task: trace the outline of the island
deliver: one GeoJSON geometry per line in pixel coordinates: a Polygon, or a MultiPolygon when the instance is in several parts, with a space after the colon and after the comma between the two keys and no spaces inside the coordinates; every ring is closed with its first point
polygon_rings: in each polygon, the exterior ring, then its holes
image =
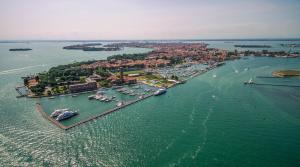
{"type": "Polygon", "coordinates": [[[271,74],[275,77],[299,77],[300,75],[300,70],[280,70],[279,71],[275,71],[271,74]]]}
{"type": "Polygon", "coordinates": [[[33,49],[30,48],[11,48],[13,49],[9,49],[9,51],[29,51],[33,49]]]}
{"type": "MultiPolygon", "coordinates": [[[[106,45],[103,47],[112,48],[137,47],[140,48],[150,48],[153,50],[147,53],[131,54],[125,54],[109,56],[106,60],[95,60],[75,63],[53,67],[47,71],[32,75],[23,77],[23,81],[27,91],[26,97],[41,97],[92,91],[101,88],[106,88],[134,84],[139,83],[158,88],[170,88],[178,84],[184,83],[189,79],[206,72],[212,69],[223,65],[226,60],[231,60],[238,59],[249,56],[286,57],[290,58],[300,57],[298,52],[291,53],[282,51],[278,52],[271,52],[266,50],[260,51],[229,51],[222,49],[208,48],[206,43],[190,43],[172,42],[168,43],[142,42],[129,42],[127,43],[115,43],[106,45]]],[[[67,48],[80,49],[85,49],[97,44],[85,44],[83,45],[76,45],[70,46],[67,48]]]]}
{"type": "Polygon", "coordinates": [[[101,43],[88,43],[86,44],[72,45],[63,47],[63,49],[70,50],[75,50],[92,51],[117,51],[121,49],[118,47],[98,47],[102,45],[101,43]]]}
{"type": "Polygon", "coordinates": [[[243,48],[271,48],[271,46],[269,45],[234,45],[234,47],[243,48]]]}

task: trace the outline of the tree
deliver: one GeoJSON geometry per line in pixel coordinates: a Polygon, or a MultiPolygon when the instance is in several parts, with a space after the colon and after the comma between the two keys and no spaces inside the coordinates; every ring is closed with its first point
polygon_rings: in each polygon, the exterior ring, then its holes
{"type": "Polygon", "coordinates": [[[28,84],[28,78],[26,76],[26,79],[25,77],[23,81],[25,86],[29,85],[28,84]]]}
{"type": "Polygon", "coordinates": [[[36,82],[40,81],[39,80],[39,76],[37,74],[35,77],[36,82]]]}

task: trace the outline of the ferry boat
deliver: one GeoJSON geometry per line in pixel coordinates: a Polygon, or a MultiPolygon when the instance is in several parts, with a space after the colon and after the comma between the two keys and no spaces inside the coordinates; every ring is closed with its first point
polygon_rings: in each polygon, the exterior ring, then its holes
{"type": "Polygon", "coordinates": [[[161,95],[167,92],[167,90],[165,89],[159,89],[155,92],[154,93],[155,96],[161,95]]]}
{"type": "Polygon", "coordinates": [[[62,113],[69,110],[68,108],[63,108],[65,109],[59,109],[53,110],[55,111],[51,113],[50,117],[53,117],[51,118],[56,117],[62,113]]]}
{"type": "Polygon", "coordinates": [[[70,111],[66,111],[57,116],[56,120],[59,121],[63,120],[68,119],[76,115],[78,115],[78,113],[76,112],[70,111]]]}

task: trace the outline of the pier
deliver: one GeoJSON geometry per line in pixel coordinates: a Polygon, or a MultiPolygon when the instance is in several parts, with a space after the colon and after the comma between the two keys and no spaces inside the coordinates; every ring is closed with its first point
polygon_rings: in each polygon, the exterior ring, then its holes
{"type": "Polygon", "coordinates": [[[42,114],[42,116],[51,122],[55,125],[64,130],[68,130],[70,129],[86,123],[93,120],[100,118],[117,111],[130,105],[134,104],[150,97],[154,95],[154,94],[150,93],[152,94],[146,95],[142,98],[141,98],[131,101],[128,102],[119,107],[114,107],[116,108],[111,109],[99,114],[99,115],[94,116],[81,121],[77,123],[73,124],[69,126],[65,126],[63,125],[59,122],[52,118],[46,113],[44,111],[41,105],[42,104],[37,103],[36,106],[37,111],[42,114]]]}

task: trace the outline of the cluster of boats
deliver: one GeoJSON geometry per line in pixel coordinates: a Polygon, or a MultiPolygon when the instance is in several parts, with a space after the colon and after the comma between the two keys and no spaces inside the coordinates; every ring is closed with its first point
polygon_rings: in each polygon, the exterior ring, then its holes
{"type": "Polygon", "coordinates": [[[106,96],[104,91],[99,91],[94,95],[92,95],[88,96],[89,101],[90,100],[94,99],[104,102],[110,102],[114,100],[115,100],[116,96],[112,96],[110,97],[106,96]]]}
{"type": "Polygon", "coordinates": [[[71,118],[72,117],[78,115],[78,112],[76,111],[72,111],[67,108],[62,108],[64,109],[59,109],[53,110],[55,111],[51,113],[50,117],[55,118],[56,118],[57,121],[60,121],[71,118]]]}

